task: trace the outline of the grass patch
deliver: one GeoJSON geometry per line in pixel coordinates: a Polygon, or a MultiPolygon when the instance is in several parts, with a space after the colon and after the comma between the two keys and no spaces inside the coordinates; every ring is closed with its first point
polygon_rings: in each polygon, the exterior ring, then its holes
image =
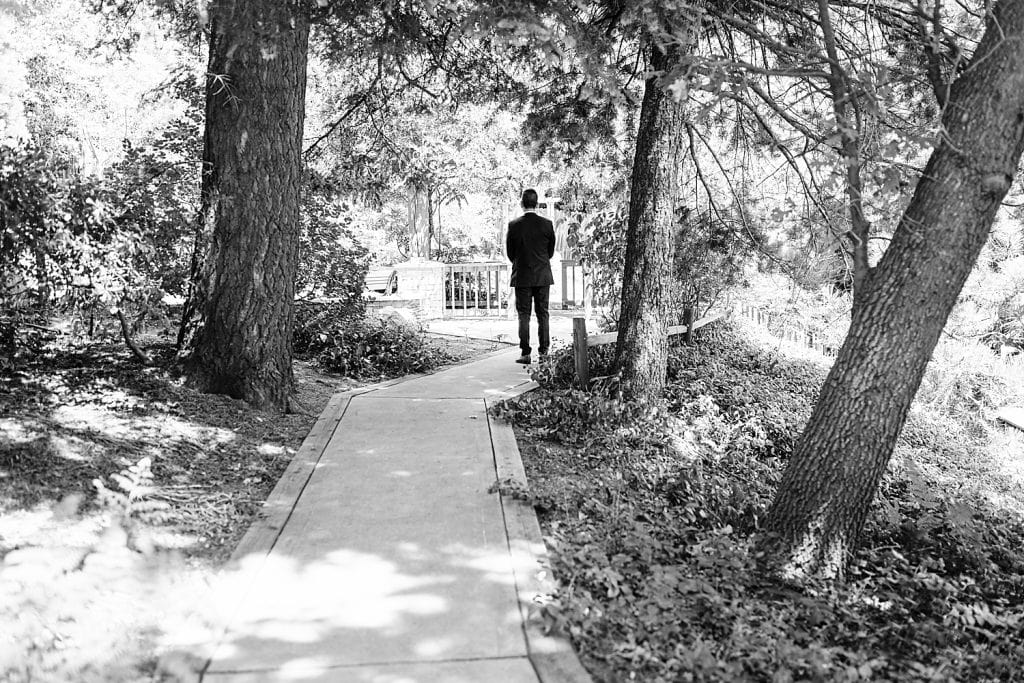
{"type": "MultiPolygon", "coordinates": [[[[771,349],[747,327],[726,325],[709,332],[696,345],[673,347],[665,405],[653,408],[614,401],[614,380],[605,380],[601,392],[583,393],[568,387],[571,359],[556,357],[537,375],[543,388],[502,405],[498,411],[515,424],[531,488],[530,496],[539,513],[560,588],[548,611],[549,620],[571,635],[586,665],[599,681],[1013,681],[1024,668],[1024,490],[1020,474],[1024,443],[1018,434],[994,425],[986,411],[1012,396],[1016,387],[981,364],[948,364],[940,351],[901,438],[845,584],[796,593],[761,579],[752,546],[793,444],[809,414],[828,367],[821,360],[788,357],[771,349]]],[[[609,359],[595,348],[591,361],[597,375],[609,359]]]]}

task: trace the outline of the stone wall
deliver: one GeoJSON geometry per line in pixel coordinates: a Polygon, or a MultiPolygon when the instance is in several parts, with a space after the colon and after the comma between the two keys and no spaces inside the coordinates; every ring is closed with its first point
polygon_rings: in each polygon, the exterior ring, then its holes
{"type": "MultiPolygon", "coordinates": [[[[401,301],[415,300],[420,303],[418,315],[425,319],[434,319],[443,317],[444,301],[444,282],[445,264],[421,259],[414,259],[407,262],[395,265],[394,268],[397,272],[398,282],[397,290],[391,299],[401,301]]],[[[378,299],[385,305],[396,306],[385,298],[378,299]]]]}
{"type": "Polygon", "coordinates": [[[418,321],[422,322],[427,318],[422,309],[420,299],[399,298],[394,296],[382,296],[366,300],[366,309],[368,313],[379,315],[383,310],[388,308],[399,309],[407,309],[411,311],[418,321]]]}

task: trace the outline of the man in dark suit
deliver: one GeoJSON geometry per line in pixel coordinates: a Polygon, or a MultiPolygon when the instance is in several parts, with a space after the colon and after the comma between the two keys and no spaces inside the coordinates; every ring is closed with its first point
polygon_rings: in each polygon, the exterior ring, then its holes
{"type": "Polygon", "coordinates": [[[512,263],[511,286],[515,288],[515,296],[519,325],[518,331],[522,356],[515,361],[524,365],[531,362],[530,330],[531,302],[538,321],[538,351],[541,356],[547,355],[550,345],[548,304],[550,287],[554,282],[550,264],[550,260],[554,253],[556,239],[552,222],[536,213],[538,198],[537,191],[527,188],[522,195],[521,203],[525,215],[509,222],[506,243],[508,257],[512,263]]]}

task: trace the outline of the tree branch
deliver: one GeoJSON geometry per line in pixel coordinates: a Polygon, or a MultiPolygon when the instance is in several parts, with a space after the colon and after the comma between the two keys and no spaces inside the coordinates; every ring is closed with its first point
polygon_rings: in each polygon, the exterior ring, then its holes
{"type": "Polygon", "coordinates": [[[326,131],[314,140],[306,149],[303,153],[305,157],[309,158],[315,149],[331,135],[361,106],[369,99],[371,90],[377,83],[376,77],[374,81],[340,117],[331,124],[326,131]]]}
{"type": "Polygon", "coordinates": [[[805,196],[809,198],[822,218],[829,230],[834,236],[839,237],[840,233],[833,223],[826,209],[817,198],[825,194],[814,178],[812,173],[809,181],[805,179],[794,155],[778,137],[768,123],[757,110],[752,108],[751,111],[761,127],[772,139],[776,147],[784,156],[788,165],[792,168],[804,190],[805,196]]]}
{"type": "Polygon", "coordinates": [[[743,199],[738,195],[730,177],[710,143],[691,125],[687,125],[687,133],[689,138],[691,153],[697,174],[710,198],[710,192],[704,178],[694,147],[694,134],[699,139],[710,154],[723,176],[736,203],[741,222],[752,246],[763,255],[779,266],[788,274],[792,275],[792,269],[774,254],[765,249],[763,244],[754,234],[749,224],[743,205],[743,199]]]}

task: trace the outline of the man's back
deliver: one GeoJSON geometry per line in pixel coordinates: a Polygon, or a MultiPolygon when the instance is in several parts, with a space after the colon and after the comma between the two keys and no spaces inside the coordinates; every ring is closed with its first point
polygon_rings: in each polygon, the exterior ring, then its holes
{"type": "Polygon", "coordinates": [[[555,236],[552,222],[533,212],[528,212],[509,223],[506,244],[508,257],[512,262],[511,286],[517,287],[553,286],[554,281],[550,266],[550,258],[554,255],[555,243],[555,236]]]}

